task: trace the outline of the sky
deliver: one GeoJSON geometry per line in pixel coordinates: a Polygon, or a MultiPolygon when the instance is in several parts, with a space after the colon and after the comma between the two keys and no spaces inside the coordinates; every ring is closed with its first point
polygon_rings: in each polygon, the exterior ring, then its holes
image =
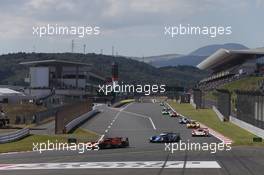
{"type": "Polygon", "coordinates": [[[183,54],[187,54],[200,47],[212,44],[239,43],[251,48],[264,47],[264,24],[263,20],[264,14],[264,0],[155,0],[68,0],[0,0],[0,54],[19,52],[71,52],[71,41],[74,40],[74,52],[83,52],[83,45],[86,44],[86,52],[100,53],[102,49],[104,54],[112,54],[112,45],[119,55],[140,57],[174,53],[183,54]],[[100,26],[100,35],[91,35],[80,38],[76,36],[62,35],[64,36],[49,36],[39,37],[33,34],[33,26],[51,25],[72,26],[100,26]],[[178,36],[173,38],[164,34],[164,26],[179,26],[180,24],[184,25],[199,26],[232,26],[232,34],[218,36],[214,38],[203,35],[190,35],[178,36]]]}

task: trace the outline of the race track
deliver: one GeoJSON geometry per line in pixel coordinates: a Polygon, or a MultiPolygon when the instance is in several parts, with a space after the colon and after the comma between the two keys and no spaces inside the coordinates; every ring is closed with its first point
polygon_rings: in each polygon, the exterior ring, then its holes
{"type": "Polygon", "coordinates": [[[178,119],[164,116],[161,113],[162,107],[158,104],[150,103],[133,103],[118,109],[111,108],[104,105],[98,107],[103,111],[85,123],[81,127],[98,133],[105,137],[123,136],[129,138],[130,144],[130,148],[100,150],[86,152],[82,154],[72,151],[47,151],[42,153],[32,152],[5,154],[0,155],[0,175],[59,174],[72,174],[76,175],[99,174],[108,174],[112,175],[121,174],[133,175],[142,174],[162,174],[211,175],[238,175],[262,175],[264,164],[264,152],[263,148],[240,147],[233,147],[231,151],[219,151],[213,154],[208,151],[176,151],[173,153],[165,150],[165,145],[161,144],[149,143],[149,137],[164,132],[180,132],[183,142],[204,143],[219,143],[220,141],[214,137],[191,137],[191,129],[187,129],[185,125],[178,124],[178,119]]]}

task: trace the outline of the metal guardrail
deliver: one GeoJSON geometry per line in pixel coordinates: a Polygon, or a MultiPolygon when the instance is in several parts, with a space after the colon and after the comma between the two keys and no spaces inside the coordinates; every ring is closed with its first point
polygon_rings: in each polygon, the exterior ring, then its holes
{"type": "Polygon", "coordinates": [[[96,114],[100,112],[99,111],[98,109],[93,109],[95,110],[89,111],[89,112],[82,115],[69,122],[69,123],[65,125],[64,129],[64,133],[68,133],[77,126],[81,123],[90,118],[96,114]]]}
{"type": "Polygon", "coordinates": [[[25,128],[23,129],[22,129],[18,131],[12,132],[4,135],[0,135],[0,143],[4,143],[13,142],[13,141],[21,139],[29,135],[30,131],[29,133],[29,128],[25,128]]]}

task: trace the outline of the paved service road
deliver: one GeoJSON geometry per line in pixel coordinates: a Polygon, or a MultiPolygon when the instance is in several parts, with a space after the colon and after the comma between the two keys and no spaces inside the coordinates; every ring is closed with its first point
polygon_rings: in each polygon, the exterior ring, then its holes
{"type": "Polygon", "coordinates": [[[219,140],[212,136],[207,138],[191,138],[191,130],[182,125],[178,124],[178,119],[160,115],[162,107],[158,104],[148,103],[133,103],[119,109],[115,109],[104,106],[100,106],[102,112],[85,123],[82,127],[98,133],[105,137],[120,136],[128,137],[130,141],[130,147],[121,149],[112,149],[87,152],[81,154],[71,151],[54,151],[39,153],[33,152],[10,154],[4,154],[0,155],[0,175],[14,175],[21,174],[25,175],[34,174],[64,174],[68,175],[72,174],[76,175],[83,174],[108,174],[112,175],[117,174],[152,174],[162,174],[211,175],[263,175],[264,159],[264,148],[239,147],[235,147],[230,151],[219,151],[213,154],[208,151],[175,151],[173,154],[165,150],[165,144],[155,144],[148,141],[149,137],[166,131],[179,132],[184,142],[199,143],[219,143],[219,140]]]}

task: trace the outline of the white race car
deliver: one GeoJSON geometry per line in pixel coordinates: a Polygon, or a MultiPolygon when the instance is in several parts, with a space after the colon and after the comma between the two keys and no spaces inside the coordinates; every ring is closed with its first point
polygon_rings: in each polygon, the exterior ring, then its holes
{"type": "Polygon", "coordinates": [[[209,135],[209,129],[207,128],[199,128],[198,129],[194,129],[192,130],[192,134],[193,138],[195,136],[203,136],[208,137],[209,135]]]}

